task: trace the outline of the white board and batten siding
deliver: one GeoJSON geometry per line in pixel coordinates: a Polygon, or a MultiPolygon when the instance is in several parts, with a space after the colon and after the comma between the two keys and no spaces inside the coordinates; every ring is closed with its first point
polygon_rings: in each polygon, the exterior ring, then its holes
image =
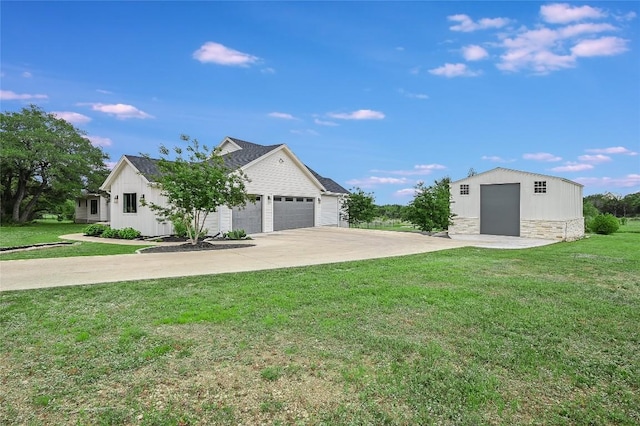
{"type": "Polygon", "coordinates": [[[166,205],[164,197],[160,195],[160,190],[156,187],[151,186],[147,180],[142,176],[125,160],[120,171],[113,181],[110,188],[111,196],[111,228],[116,229],[121,229],[127,227],[131,227],[140,231],[143,236],[155,236],[171,234],[173,230],[171,223],[163,224],[157,221],[155,212],[148,207],[141,204],[141,198],[144,194],[146,201],[161,205],[166,205]],[[136,213],[124,213],[124,194],[135,193],[136,197],[137,209],[136,213]]]}
{"type": "Polygon", "coordinates": [[[332,195],[322,195],[321,200],[321,226],[340,226],[340,215],[341,197],[332,195]]]}

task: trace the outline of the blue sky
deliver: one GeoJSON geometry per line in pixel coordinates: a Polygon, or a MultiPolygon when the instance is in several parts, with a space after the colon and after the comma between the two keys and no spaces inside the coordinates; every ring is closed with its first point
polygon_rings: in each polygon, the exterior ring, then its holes
{"type": "Polygon", "coordinates": [[[445,176],[460,180],[472,167],[478,172],[504,167],[564,177],[585,184],[585,195],[609,191],[620,195],[640,191],[640,2],[539,3],[535,2],[233,2],[2,2],[1,9],[1,111],[16,111],[32,102],[74,123],[109,154],[114,163],[122,154],[157,154],[159,145],[178,146],[182,132],[214,146],[227,135],[265,145],[286,143],[305,164],[348,188],[358,187],[375,194],[377,204],[410,202],[417,181],[430,183],[445,176]]]}

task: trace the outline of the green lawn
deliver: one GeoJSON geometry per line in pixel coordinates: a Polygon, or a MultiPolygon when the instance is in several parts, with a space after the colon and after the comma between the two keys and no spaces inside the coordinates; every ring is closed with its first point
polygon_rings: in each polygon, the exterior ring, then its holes
{"type": "MultiPolygon", "coordinates": [[[[0,247],[10,247],[23,246],[44,243],[58,242],[62,241],[59,236],[68,234],[81,233],[87,225],[44,220],[23,226],[0,226],[0,247]]],[[[69,246],[42,248],[34,250],[6,253],[0,252],[0,261],[5,260],[28,259],[58,257],[89,256],[100,255],[129,254],[145,246],[133,246],[82,242],[69,246]]]]}
{"type": "Polygon", "coordinates": [[[412,256],[280,270],[5,293],[0,293],[0,424],[223,424],[453,424],[638,425],[640,416],[640,232],[625,232],[526,250],[496,250],[468,248],[412,256]]]}

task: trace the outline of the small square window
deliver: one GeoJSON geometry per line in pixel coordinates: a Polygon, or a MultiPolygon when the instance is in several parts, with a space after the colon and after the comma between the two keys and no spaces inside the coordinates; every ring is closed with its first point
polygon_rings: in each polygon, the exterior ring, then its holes
{"type": "Polygon", "coordinates": [[[461,184],[460,187],[460,195],[469,195],[469,185],[467,184],[461,184]]]}
{"type": "Polygon", "coordinates": [[[546,181],[534,181],[534,193],[545,193],[547,192],[546,181]]]}

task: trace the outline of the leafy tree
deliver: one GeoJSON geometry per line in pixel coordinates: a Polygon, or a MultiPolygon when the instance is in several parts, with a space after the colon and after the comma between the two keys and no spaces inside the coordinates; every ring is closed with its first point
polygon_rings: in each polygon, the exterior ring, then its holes
{"type": "Polygon", "coordinates": [[[92,146],[85,133],[66,121],[46,112],[33,104],[17,112],[8,112],[0,114],[0,215],[3,220],[10,220],[17,223],[23,223],[32,219],[36,212],[58,206],[68,199],[80,194],[81,189],[88,187],[97,187],[104,179],[108,172],[104,162],[109,158],[100,148],[92,146]]]}
{"type": "Polygon", "coordinates": [[[197,139],[193,139],[183,134],[180,139],[187,143],[186,152],[180,147],[173,148],[173,152],[177,157],[173,160],[169,160],[170,150],[162,145],[160,149],[161,158],[156,160],[160,175],[154,177],[161,190],[161,194],[167,198],[167,206],[153,203],[144,203],[155,211],[159,221],[179,221],[185,226],[187,235],[191,243],[195,245],[204,231],[204,224],[209,213],[215,212],[220,206],[225,205],[231,208],[237,206],[243,206],[252,199],[246,192],[245,183],[250,182],[241,170],[231,170],[226,167],[223,159],[216,150],[211,150],[205,145],[200,145],[197,139]]]}
{"type": "Polygon", "coordinates": [[[398,204],[390,204],[386,205],[376,206],[376,217],[386,218],[393,220],[399,220],[403,218],[403,213],[406,206],[398,204]]]}
{"type": "Polygon", "coordinates": [[[433,186],[425,186],[424,182],[419,182],[416,186],[414,200],[407,207],[405,211],[405,218],[415,226],[424,232],[430,232],[434,230],[443,230],[447,229],[453,216],[450,210],[450,178],[446,177],[438,181],[435,181],[433,186]]]}
{"type": "Polygon", "coordinates": [[[343,217],[347,220],[350,225],[354,225],[371,222],[376,217],[376,207],[374,203],[375,199],[373,193],[365,193],[361,188],[357,187],[350,190],[350,194],[343,203],[342,213],[343,217]]]}

